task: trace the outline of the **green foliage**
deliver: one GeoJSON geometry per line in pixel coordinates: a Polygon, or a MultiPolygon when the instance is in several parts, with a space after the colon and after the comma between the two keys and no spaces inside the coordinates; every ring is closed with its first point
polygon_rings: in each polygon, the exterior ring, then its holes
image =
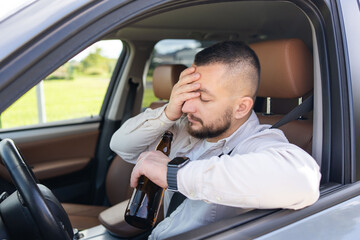
{"type": "Polygon", "coordinates": [[[91,53],[85,58],[80,62],[80,69],[84,74],[89,75],[108,75],[114,68],[116,62],[114,59],[110,59],[101,55],[101,49],[96,47],[95,52],[91,53]]]}
{"type": "Polygon", "coordinates": [[[99,76],[109,76],[112,72],[116,64],[116,59],[112,59],[105,57],[101,55],[101,49],[96,47],[95,51],[87,55],[84,59],[79,62],[73,60],[68,62],[49,75],[45,80],[70,80],[74,79],[74,76],[88,75],[99,76]]]}
{"type": "Polygon", "coordinates": [[[73,79],[73,75],[74,73],[72,63],[66,63],[60,67],[46,78],[45,80],[57,80],[62,79],[67,80],[71,80],[73,79]]]}

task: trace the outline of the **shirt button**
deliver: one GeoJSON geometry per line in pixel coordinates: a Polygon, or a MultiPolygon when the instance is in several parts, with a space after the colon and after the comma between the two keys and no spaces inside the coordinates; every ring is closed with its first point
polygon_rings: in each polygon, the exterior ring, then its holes
{"type": "Polygon", "coordinates": [[[159,124],[162,126],[164,126],[164,123],[162,122],[159,124]]]}
{"type": "Polygon", "coordinates": [[[220,196],[218,196],[217,195],[216,200],[220,202],[222,200],[220,196]]]}

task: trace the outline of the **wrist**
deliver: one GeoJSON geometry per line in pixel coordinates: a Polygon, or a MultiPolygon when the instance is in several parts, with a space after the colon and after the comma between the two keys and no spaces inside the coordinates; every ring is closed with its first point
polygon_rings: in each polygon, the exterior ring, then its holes
{"type": "Polygon", "coordinates": [[[178,190],[177,174],[179,169],[186,165],[189,161],[189,158],[185,157],[176,157],[168,163],[167,176],[167,185],[168,185],[167,189],[173,191],[177,192],[178,190]]]}
{"type": "Polygon", "coordinates": [[[178,117],[176,117],[172,114],[171,113],[168,109],[168,106],[166,106],[164,110],[165,115],[168,119],[172,121],[176,121],[176,120],[180,118],[178,117]]]}

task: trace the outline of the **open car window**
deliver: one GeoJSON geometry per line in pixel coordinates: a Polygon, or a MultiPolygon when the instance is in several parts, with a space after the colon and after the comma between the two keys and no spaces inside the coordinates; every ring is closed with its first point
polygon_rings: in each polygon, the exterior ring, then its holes
{"type": "Polygon", "coordinates": [[[17,127],[27,126],[74,119],[98,116],[117,60],[122,50],[122,42],[119,40],[103,40],[95,43],[78,54],[53,72],[19,99],[0,115],[0,125],[1,129],[7,129],[17,127]]]}

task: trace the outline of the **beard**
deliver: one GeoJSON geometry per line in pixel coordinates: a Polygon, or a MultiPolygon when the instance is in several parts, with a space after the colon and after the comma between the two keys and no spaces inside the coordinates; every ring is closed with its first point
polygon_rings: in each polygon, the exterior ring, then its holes
{"type": "Polygon", "coordinates": [[[221,115],[223,116],[219,118],[206,125],[204,124],[202,119],[194,117],[195,116],[189,115],[191,119],[196,121],[200,123],[202,128],[198,129],[193,129],[192,126],[193,124],[190,122],[188,122],[187,129],[188,133],[192,136],[196,138],[202,139],[218,137],[229,129],[231,125],[232,114],[232,110],[229,108],[221,115]]]}

